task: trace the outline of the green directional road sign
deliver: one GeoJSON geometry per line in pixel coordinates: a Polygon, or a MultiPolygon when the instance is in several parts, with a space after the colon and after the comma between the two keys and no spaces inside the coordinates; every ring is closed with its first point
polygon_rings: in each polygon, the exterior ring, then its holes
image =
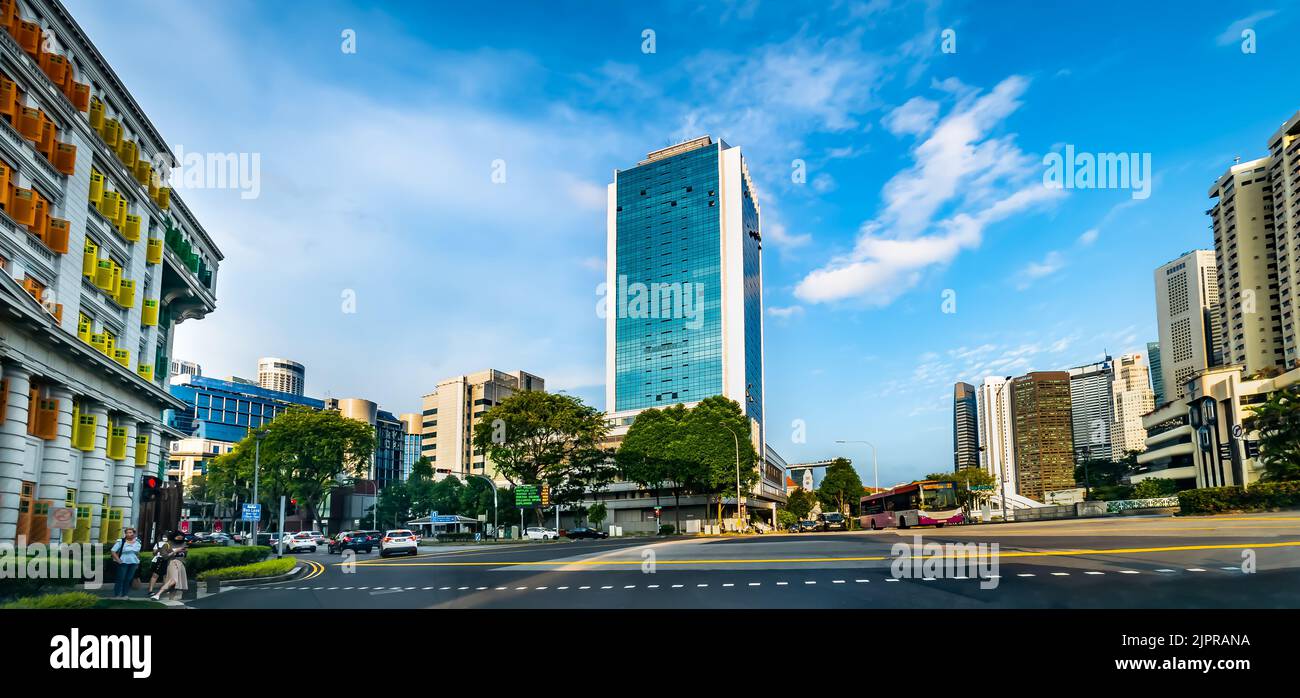
{"type": "Polygon", "coordinates": [[[539,504],[541,500],[537,486],[533,485],[520,485],[515,488],[514,494],[516,507],[533,506],[539,504]]]}

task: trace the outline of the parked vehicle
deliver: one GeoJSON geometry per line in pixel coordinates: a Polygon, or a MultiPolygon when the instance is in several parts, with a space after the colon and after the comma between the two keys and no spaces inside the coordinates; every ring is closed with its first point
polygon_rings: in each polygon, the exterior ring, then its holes
{"type": "Polygon", "coordinates": [[[206,542],[217,545],[226,546],[232,545],[235,543],[235,539],[225,533],[215,532],[207,536],[206,542]]]}
{"type": "Polygon", "coordinates": [[[603,539],[608,538],[608,533],[601,531],[584,527],[567,530],[566,536],[570,539],[574,540],[583,539],[603,539]]]}
{"type": "Polygon", "coordinates": [[[525,532],[525,537],[532,540],[552,540],[558,538],[558,534],[555,530],[541,527],[528,527],[525,532]]]}
{"type": "Polygon", "coordinates": [[[292,534],[285,534],[284,551],[289,553],[298,552],[310,552],[315,553],[317,550],[317,545],[310,532],[300,532],[292,534]]]}
{"type": "Polygon", "coordinates": [[[820,527],[817,521],[811,520],[800,520],[797,525],[797,532],[814,532],[820,530],[820,527]]]}
{"type": "Polygon", "coordinates": [[[345,550],[369,554],[373,549],[375,541],[363,531],[346,531],[338,533],[327,545],[328,554],[337,554],[345,550]]]}
{"type": "Polygon", "coordinates": [[[274,547],[275,544],[273,538],[274,534],[267,532],[265,533],[257,533],[254,543],[259,546],[267,546],[274,547]]]}
{"type": "Polygon", "coordinates": [[[848,530],[848,524],[847,520],[843,514],[839,512],[830,512],[818,514],[817,525],[819,530],[824,531],[829,531],[833,530],[842,531],[848,530]]]}
{"type": "Polygon", "coordinates": [[[412,555],[418,554],[418,542],[414,533],[406,529],[394,529],[386,532],[380,543],[380,557],[387,557],[392,554],[401,553],[412,555]]]}
{"type": "Polygon", "coordinates": [[[312,536],[314,542],[318,545],[328,545],[330,539],[322,531],[314,530],[309,532],[312,536]]]}

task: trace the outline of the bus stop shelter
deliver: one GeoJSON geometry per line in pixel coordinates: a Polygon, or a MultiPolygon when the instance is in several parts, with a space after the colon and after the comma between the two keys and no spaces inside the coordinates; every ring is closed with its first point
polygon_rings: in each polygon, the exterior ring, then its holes
{"type": "Polygon", "coordinates": [[[431,515],[412,520],[407,522],[407,526],[425,536],[435,536],[439,534],[458,533],[476,533],[481,522],[476,519],[457,515],[431,515]]]}

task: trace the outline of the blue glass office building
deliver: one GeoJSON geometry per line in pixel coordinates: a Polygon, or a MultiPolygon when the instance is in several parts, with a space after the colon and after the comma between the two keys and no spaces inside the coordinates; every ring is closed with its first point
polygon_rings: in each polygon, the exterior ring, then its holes
{"type": "Polygon", "coordinates": [[[635,167],[617,172],[609,188],[607,296],[607,408],[618,419],[645,408],[694,403],[713,395],[724,395],[738,402],[760,428],[763,422],[763,320],[760,210],[740,149],[706,136],[654,152],[635,167]]]}
{"type": "Polygon", "coordinates": [[[253,385],[191,375],[169,386],[170,393],[186,403],[186,408],[172,412],[167,424],[180,431],[216,441],[237,442],[246,437],[250,429],[254,429],[271,420],[280,412],[292,406],[304,406],[319,410],[326,406],[323,401],[289,393],[266,389],[253,385]]]}

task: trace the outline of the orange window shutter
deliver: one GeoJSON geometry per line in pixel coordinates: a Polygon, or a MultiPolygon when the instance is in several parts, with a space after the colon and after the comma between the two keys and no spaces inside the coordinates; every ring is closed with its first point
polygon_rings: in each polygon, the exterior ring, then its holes
{"type": "Polygon", "coordinates": [[[15,37],[21,49],[33,57],[38,57],[41,43],[41,30],[38,24],[19,19],[18,22],[18,29],[15,37]]]}
{"type": "Polygon", "coordinates": [[[38,414],[37,410],[39,395],[39,387],[30,387],[28,395],[28,408],[27,431],[28,435],[36,435],[38,428],[38,414]]]}
{"type": "Polygon", "coordinates": [[[10,197],[10,216],[21,225],[30,226],[35,223],[35,206],[34,191],[22,188],[14,188],[10,197]]]}
{"type": "Polygon", "coordinates": [[[49,218],[47,227],[46,238],[47,246],[53,251],[59,254],[65,254],[69,251],[70,233],[70,224],[67,219],[49,218]]]}
{"type": "Polygon", "coordinates": [[[16,0],[0,0],[0,27],[13,33],[17,20],[16,0]]]}
{"type": "Polygon", "coordinates": [[[21,135],[29,140],[35,141],[39,142],[42,134],[42,115],[39,109],[28,107],[22,107],[19,116],[18,129],[21,135]]]}
{"type": "Polygon", "coordinates": [[[90,104],[90,85],[83,83],[78,83],[74,82],[72,86],[70,98],[75,108],[82,112],[87,112],[90,104]]]}
{"type": "Polygon", "coordinates": [[[48,204],[46,200],[37,193],[33,191],[35,209],[32,223],[28,225],[29,230],[44,241],[48,223],[48,204]]]}
{"type": "Polygon", "coordinates": [[[77,149],[75,145],[68,143],[58,143],[55,148],[53,164],[60,173],[70,176],[74,174],[77,154],[77,149]]]}
{"type": "Polygon", "coordinates": [[[6,115],[10,117],[16,116],[16,109],[18,102],[18,91],[16,83],[6,77],[0,77],[0,114],[6,115]]]}
{"type": "Polygon", "coordinates": [[[54,124],[46,115],[42,113],[42,132],[41,139],[38,145],[38,150],[45,155],[47,160],[53,162],[54,151],[56,142],[58,129],[54,124]]]}

